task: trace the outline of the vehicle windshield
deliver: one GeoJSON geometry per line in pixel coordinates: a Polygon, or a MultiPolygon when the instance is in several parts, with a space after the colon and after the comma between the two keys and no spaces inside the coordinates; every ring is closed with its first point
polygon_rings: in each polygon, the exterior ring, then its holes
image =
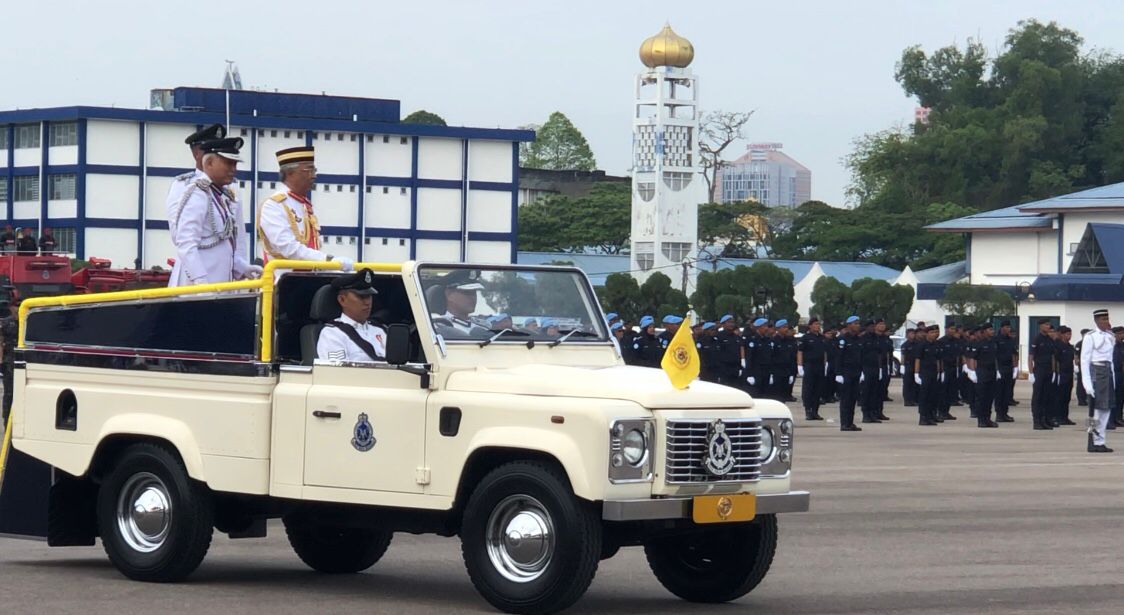
{"type": "Polygon", "coordinates": [[[606,327],[584,276],[573,270],[530,269],[478,266],[439,267],[421,266],[418,274],[435,331],[449,341],[467,340],[478,341],[556,341],[566,336],[565,343],[596,341],[608,341],[606,327]]]}

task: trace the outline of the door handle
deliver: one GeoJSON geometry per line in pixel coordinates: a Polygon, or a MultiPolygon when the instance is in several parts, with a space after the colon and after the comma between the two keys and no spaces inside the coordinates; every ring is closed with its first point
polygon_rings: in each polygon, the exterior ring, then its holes
{"type": "Polygon", "coordinates": [[[312,415],[317,418],[327,418],[338,419],[342,418],[342,414],[340,412],[336,412],[320,410],[315,410],[317,411],[313,411],[312,415]]]}

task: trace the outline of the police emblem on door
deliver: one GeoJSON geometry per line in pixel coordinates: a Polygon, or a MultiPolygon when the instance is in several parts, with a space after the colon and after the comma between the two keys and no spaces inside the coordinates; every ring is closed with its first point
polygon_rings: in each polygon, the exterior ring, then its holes
{"type": "Polygon", "coordinates": [[[720,420],[716,420],[709,427],[706,441],[707,449],[703,462],[705,469],[715,476],[723,476],[731,471],[736,464],[736,459],[733,453],[732,442],[726,431],[726,425],[720,420]]]}
{"type": "Polygon", "coordinates": [[[353,437],[351,441],[352,446],[357,450],[361,452],[365,452],[371,450],[377,442],[373,432],[373,428],[369,422],[367,413],[360,413],[356,424],[353,431],[353,437]]]}

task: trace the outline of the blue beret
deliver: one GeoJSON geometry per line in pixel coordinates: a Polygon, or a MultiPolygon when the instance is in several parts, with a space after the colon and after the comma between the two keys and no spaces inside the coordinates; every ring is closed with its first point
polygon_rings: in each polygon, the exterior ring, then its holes
{"type": "Polygon", "coordinates": [[[615,331],[623,327],[623,323],[618,321],[609,326],[611,331],[615,331]]]}
{"type": "Polygon", "coordinates": [[[720,318],[719,323],[721,324],[733,319],[734,318],[731,314],[726,314],[720,318]]]}
{"type": "Polygon", "coordinates": [[[703,324],[703,326],[704,330],[716,327],[717,325],[716,323],[712,321],[708,321],[703,324]]]}
{"type": "Polygon", "coordinates": [[[678,324],[683,322],[683,318],[673,315],[667,315],[663,317],[662,322],[665,324],[678,324]]]}
{"type": "Polygon", "coordinates": [[[851,316],[846,319],[846,324],[850,324],[856,322],[857,322],[861,319],[857,316],[851,316]]]}
{"type": "Polygon", "coordinates": [[[546,328],[554,326],[555,327],[559,325],[556,320],[552,318],[544,318],[540,323],[541,328],[546,328]]]}
{"type": "Polygon", "coordinates": [[[606,321],[610,321],[618,318],[618,314],[615,312],[610,312],[605,315],[605,317],[606,321]]]}
{"type": "Polygon", "coordinates": [[[655,319],[649,315],[644,315],[640,320],[640,327],[643,328],[653,324],[655,319]]]}
{"type": "Polygon", "coordinates": [[[752,323],[754,327],[760,327],[765,325],[768,323],[768,319],[762,317],[755,320],[752,323]]]}
{"type": "Polygon", "coordinates": [[[775,325],[778,329],[780,327],[787,326],[789,322],[785,319],[781,319],[776,321],[775,325]]]}

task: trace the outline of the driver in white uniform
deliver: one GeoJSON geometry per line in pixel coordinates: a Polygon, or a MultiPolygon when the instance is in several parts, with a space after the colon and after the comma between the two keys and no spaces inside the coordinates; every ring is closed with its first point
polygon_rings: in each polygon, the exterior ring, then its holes
{"type": "Polygon", "coordinates": [[[336,299],[341,307],[341,315],[321,330],[317,344],[317,358],[321,360],[355,362],[375,362],[384,360],[386,334],[383,329],[368,322],[372,311],[373,297],[377,292],[373,286],[374,277],[370,269],[363,269],[351,275],[341,276],[333,280],[330,286],[337,291],[336,299]]]}

